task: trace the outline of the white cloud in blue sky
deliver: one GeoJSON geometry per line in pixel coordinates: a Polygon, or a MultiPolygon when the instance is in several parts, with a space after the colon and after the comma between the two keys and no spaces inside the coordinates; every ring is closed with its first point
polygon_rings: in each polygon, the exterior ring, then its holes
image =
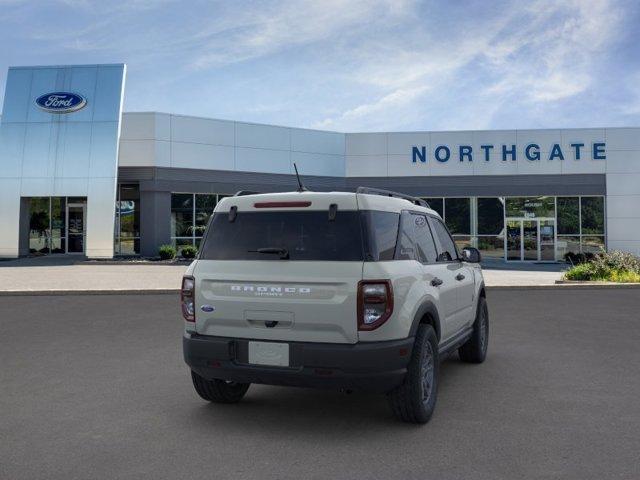
{"type": "Polygon", "coordinates": [[[93,2],[89,0],[36,1],[0,0],[0,80],[3,84],[8,65],[100,63],[127,62],[126,111],[159,111],[344,131],[368,131],[619,126],[640,126],[640,5],[635,1],[600,0],[466,1],[357,0],[287,1],[202,1],[138,0],[93,2]]]}

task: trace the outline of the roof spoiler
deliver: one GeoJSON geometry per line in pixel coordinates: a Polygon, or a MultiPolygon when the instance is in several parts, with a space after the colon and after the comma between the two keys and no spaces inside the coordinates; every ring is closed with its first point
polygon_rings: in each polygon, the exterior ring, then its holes
{"type": "Polygon", "coordinates": [[[367,194],[398,198],[410,201],[412,203],[426,208],[430,208],[429,204],[424,200],[420,198],[392,191],[387,190],[368,187],[361,186],[356,189],[356,193],[361,194],[367,194]]]}

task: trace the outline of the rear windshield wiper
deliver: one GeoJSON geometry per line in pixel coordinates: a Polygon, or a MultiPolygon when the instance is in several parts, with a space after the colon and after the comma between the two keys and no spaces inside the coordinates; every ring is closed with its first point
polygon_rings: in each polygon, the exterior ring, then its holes
{"type": "Polygon", "coordinates": [[[274,247],[266,247],[264,248],[260,248],[256,250],[247,250],[252,253],[271,254],[278,254],[280,257],[280,259],[288,259],[290,258],[288,250],[284,248],[274,247]]]}

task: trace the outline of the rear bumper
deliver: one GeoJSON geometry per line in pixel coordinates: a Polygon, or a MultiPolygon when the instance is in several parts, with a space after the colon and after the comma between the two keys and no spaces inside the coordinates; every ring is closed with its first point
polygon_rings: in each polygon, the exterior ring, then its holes
{"type": "Polygon", "coordinates": [[[413,345],[414,338],[393,341],[344,344],[289,342],[290,367],[276,367],[248,364],[248,339],[206,336],[195,334],[185,333],[183,340],[184,359],[191,369],[206,379],[221,379],[245,383],[343,389],[377,392],[386,392],[401,384],[405,376],[413,345]]]}

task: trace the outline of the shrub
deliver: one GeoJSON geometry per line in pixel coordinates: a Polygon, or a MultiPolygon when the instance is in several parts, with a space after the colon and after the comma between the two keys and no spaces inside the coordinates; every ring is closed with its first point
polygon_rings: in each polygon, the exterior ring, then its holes
{"type": "Polygon", "coordinates": [[[589,280],[619,282],[640,282],[640,258],[629,253],[617,251],[607,252],[603,251],[588,259],[585,257],[585,262],[576,264],[565,273],[565,278],[569,280],[589,280]]]}
{"type": "Polygon", "coordinates": [[[640,274],[635,272],[615,270],[613,270],[608,280],[614,282],[629,283],[640,283],[640,274]]]}
{"type": "Polygon", "coordinates": [[[640,273],[640,258],[630,253],[618,251],[612,251],[610,252],[604,252],[597,254],[592,261],[600,271],[612,270],[626,271],[640,273]]]}
{"type": "Polygon", "coordinates": [[[184,246],[181,250],[181,256],[186,259],[194,259],[197,254],[198,250],[195,246],[191,245],[186,245],[188,246],[184,246]]]}
{"type": "Polygon", "coordinates": [[[175,258],[176,254],[176,249],[171,245],[166,244],[160,246],[158,252],[159,255],[162,260],[166,260],[175,258]]]}
{"type": "Polygon", "coordinates": [[[574,266],[565,273],[565,278],[568,280],[591,280],[592,278],[593,272],[590,264],[586,263],[582,263],[574,266]]]}
{"type": "Polygon", "coordinates": [[[576,265],[591,261],[595,258],[596,254],[591,252],[581,253],[568,252],[564,256],[565,262],[569,263],[573,265],[576,265]]]}

